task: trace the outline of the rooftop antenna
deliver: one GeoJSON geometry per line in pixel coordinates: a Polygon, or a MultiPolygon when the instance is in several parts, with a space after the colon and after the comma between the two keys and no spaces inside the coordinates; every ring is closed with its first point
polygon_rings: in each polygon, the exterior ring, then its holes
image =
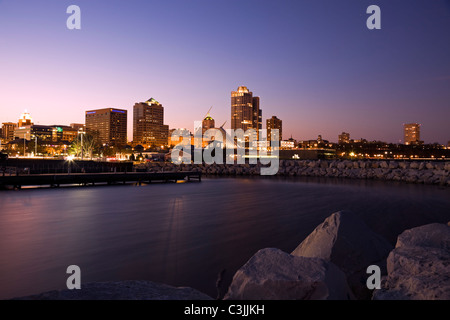
{"type": "Polygon", "coordinates": [[[205,115],[203,119],[207,117],[205,116],[209,116],[208,115],[213,107],[214,106],[211,106],[208,111],[206,115],[205,115]]]}
{"type": "Polygon", "coordinates": [[[227,120],[220,126],[220,127],[222,130],[225,124],[226,124],[227,120]]]}

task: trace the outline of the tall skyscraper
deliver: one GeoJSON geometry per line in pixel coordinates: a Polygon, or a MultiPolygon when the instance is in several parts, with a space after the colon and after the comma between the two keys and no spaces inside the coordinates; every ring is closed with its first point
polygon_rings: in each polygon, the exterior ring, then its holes
{"type": "Polygon", "coordinates": [[[350,134],[345,132],[342,132],[342,134],[338,135],[338,143],[341,144],[349,143],[350,141],[350,134]]]}
{"type": "Polygon", "coordinates": [[[406,145],[415,144],[419,144],[423,142],[421,141],[420,140],[420,124],[416,123],[411,123],[409,124],[404,124],[404,142],[406,145]]]}
{"type": "Polygon", "coordinates": [[[127,145],[127,110],[108,108],[105,109],[101,109],[86,111],[85,115],[86,123],[86,131],[94,136],[101,144],[116,145],[127,145]]]}
{"type": "Polygon", "coordinates": [[[248,129],[253,129],[258,130],[262,128],[262,111],[260,108],[260,97],[253,97],[253,93],[249,91],[247,87],[241,85],[237,90],[231,92],[231,128],[235,130],[237,129],[241,129],[245,131],[248,129]]]}
{"type": "Polygon", "coordinates": [[[169,126],[164,124],[164,108],[159,102],[152,98],[151,98],[145,102],[135,103],[133,111],[133,143],[149,146],[153,145],[156,146],[164,146],[168,144],[169,126]]]}
{"type": "Polygon", "coordinates": [[[267,136],[267,141],[272,140],[272,130],[274,129],[278,129],[279,131],[279,139],[281,142],[282,138],[282,120],[278,119],[276,116],[272,116],[272,117],[266,120],[267,136]]]}
{"type": "Polygon", "coordinates": [[[14,133],[17,127],[17,123],[7,122],[2,124],[2,136],[5,142],[8,142],[14,140],[14,133]]]}

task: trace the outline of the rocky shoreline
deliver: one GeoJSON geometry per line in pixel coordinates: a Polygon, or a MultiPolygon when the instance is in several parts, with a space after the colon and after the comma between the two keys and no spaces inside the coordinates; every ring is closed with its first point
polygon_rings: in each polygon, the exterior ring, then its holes
{"type": "MultiPolygon", "coordinates": [[[[280,160],[277,176],[291,176],[324,177],[377,180],[392,181],[401,181],[409,183],[426,184],[431,184],[445,186],[450,186],[450,161],[408,161],[386,160],[280,160]]],[[[259,176],[261,171],[262,164],[213,164],[209,165],[203,164],[186,164],[176,165],[172,163],[149,162],[148,163],[136,165],[136,169],[141,171],[156,172],[192,171],[201,172],[206,175],[229,176],[259,176]]]]}
{"type": "MultiPolygon", "coordinates": [[[[259,250],[236,272],[223,300],[411,300],[450,300],[450,225],[435,223],[406,230],[399,235],[394,249],[382,236],[373,232],[361,219],[351,212],[341,211],[332,214],[301,242],[293,252],[287,253],[275,248],[267,248],[259,250]],[[367,268],[371,265],[379,266],[381,285],[379,289],[370,290],[367,286],[368,273],[367,268]]],[[[182,287],[174,287],[149,281],[124,281],[83,284],[81,290],[67,290],[55,291],[19,298],[17,300],[213,300],[213,298],[192,288],[182,287]]]]}

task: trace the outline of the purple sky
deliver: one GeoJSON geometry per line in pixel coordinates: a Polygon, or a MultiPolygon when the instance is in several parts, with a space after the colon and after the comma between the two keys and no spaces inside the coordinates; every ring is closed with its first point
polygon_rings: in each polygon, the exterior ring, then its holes
{"type": "Polygon", "coordinates": [[[291,135],[298,140],[315,139],[319,133],[332,142],[343,131],[350,132],[351,138],[397,142],[403,139],[402,123],[417,122],[422,123],[422,138],[426,143],[450,141],[450,0],[390,1],[347,0],[343,1],[299,0],[266,1],[262,0],[222,0],[94,1],[90,0],[62,1],[0,0],[0,122],[16,121],[26,108],[38,124],[55,124],[84,123],[84,110],[108,107],[123,108],[129,111],[129,140],[132,139],[132,106],[153,96],[165,106],[165,122],[171,127],[186,127],[192,130],[194,120],[201,120],[211,105],[217,126],[227,121],[227,129],[230,124],[230,92],[243,84],[260,97],[264,122],[274,114],[283,120],[283,134],[286,139],[291,135]],[[372,4],[380,5],[382,16],[382,30],[367,30],[366,25],[366,8],[372,4]],[[66,29],[66,8],[73,3],[79,5],[82,12],[82,30],[66,29]]]}

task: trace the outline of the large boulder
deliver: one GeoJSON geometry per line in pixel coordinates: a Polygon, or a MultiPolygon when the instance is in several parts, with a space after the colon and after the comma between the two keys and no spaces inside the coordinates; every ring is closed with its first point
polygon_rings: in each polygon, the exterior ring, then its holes
{"type": "Polygon", "coordinates": [[[381,289],[374,292],[373,299],[378,300],[450,300],[450,229],[449,225],[434,223],[404,231],[398,238],[396,248],[388,255],[387,264],[388,276],[384,279],[381,289]]]}
{"type": "Polygon", "coordinates": [[[381,236],[375,233],[359,218],[355,214],[345,211],[341,211],[332,214],[309,235],[291,254],[295,256],[312,257],[320,258],[333,263],[341,269],[346,274],[349,285],[358,299],[370,299],[372,293],[367,288],[366,283],[368,275],[366,272],[368,266],[373,265],[378,265],[381,269],[383,274],[386,274],[385,264],[385,260],[390,252],[393,248],[391,244],[381,236]]]}
{"type": "Polygon", "coordinates": [[[234,275],[233,280],[225,297],[226,300],[345,300],[354,298],[347,284],[345,275],[340,269],[333,264],[318,258],[295,257],[278,249],[268,248],[259,251],[242,267],[234,275]]]}
{"type": "Polygon", "coordinates": [[[212,298],[194,289],[187,287],[173,287],[168,285],[147,281],[123,281],[119,282],[103,282],[82,284],[81,290],[71,290],[51,291],[26,297],[16,298],[16,300],[212,300],[212,298]]]}

